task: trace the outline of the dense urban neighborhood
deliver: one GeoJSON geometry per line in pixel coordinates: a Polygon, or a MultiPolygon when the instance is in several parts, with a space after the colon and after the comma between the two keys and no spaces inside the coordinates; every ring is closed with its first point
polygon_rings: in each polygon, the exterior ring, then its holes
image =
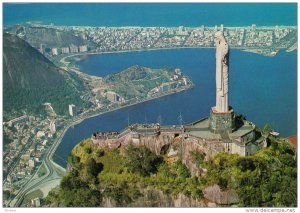
{"type": "Polygon", "coordinates": [[[66,26],[44,25],[31,23],[24,25],[19,25],[7,30],[26,40],[42,52],[52,56],[63,54],[89,52],[127,51],[138,50],[173,48],[187,48],[214,47],[214,33],[219,30],[223,32],[231,48],[249,49],[258,53],[269,55],[275,55],[279,48],[295,48],[297,40],[296,38],[297,28],[293,26],[278,26],[266,27],[253,25],[245,27],[226,27],[222,25],[213,27],[202,26],[193,28],[184,26],[168,28],[169,27],[114,27],[66,26]],[[40,37],[45,32],[57,33],[72,38],[68,41],[56,43],[40,37]]]}

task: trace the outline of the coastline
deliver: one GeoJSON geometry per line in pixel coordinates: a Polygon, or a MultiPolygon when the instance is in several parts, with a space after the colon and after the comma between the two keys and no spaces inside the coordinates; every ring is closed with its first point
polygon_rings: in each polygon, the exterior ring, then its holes
{"type": "MultiPolygon", "coordinates": [[[[102,51],[94,52],[89,52],[75,53],[67,55],[66,55],[59,60],[62,63],[70,63],[65,61],[66,58],[69,58],[77,56],[92,55],[111,54],[129,53],[133,52],[137,52],[156,51],[170,50],[183,49],[213,49],[216,47],[169,47],[167,48],[152,48],[142,49],[124,50],[106,51],[100,52],[102,51]]],[[[257,50],[257,48],[236,47],[235,47],[231,47],[231,49],[236,49],[247,52],[251,52],[251,50],[257,50]]],[[[279,47],[277,48],[278,50],[287,49],[288,51],[288,48],[284,47],[279,47]]],[[[253,52],[257,54],[264,55],[257,52],[253,52]]],[[[289,51],[292,51],[298,49],[296,48],[293,49],[289,51]]]]}
{"type": "MultiPolygon", "coordinates": [[[[100,52],[102,51],[96,52],[86,52],[70,54],[63,57],[59,60],[60,62],[65,64],[66,63],[70,63],[65,61],[66,58],[69,58],[77,56],[89,55],[93,55],[110,54],[118,54],[123,53],[140,52],[153,51],[168,50],[185,49],[211,49],[216,47],[171,47],[169,48],[155,48],[143,49],[125,50],[108,51],[100,52]]],[[[235,48],[238,49],[244,49],[242,48],[235,48]]]]}
{"type": "Polygon", "coordinates": [[[56,164],[56,166],[60,167],[60,168],[65,170],[67,168],[64,168],[56,162],[53,159],[53,155],[60,144],[62,140],[62,139],[69,128],[78,124],[82,122],[87,119],[105,114],[112,112],[117,111],[121,109],[139,104],[141,104],[152,100],[161,98],[167,96],[179,93],[193,88],[194,86],[194,85],[190,80],[191,86],[177,91],[173,91],[168,93],[153,97],[147,98],[144,100],[129,104],[117,107],[113,109],[107,110],[109,111],[99,112],[95,112],[88,115],[86,115],[82,117],[78,117],[77,119],[66,126],[63,131],[60,135],[58,141],[55,142],[55,147],[53,150],[53,152],[50,158],[51,161],[56,164]]]}

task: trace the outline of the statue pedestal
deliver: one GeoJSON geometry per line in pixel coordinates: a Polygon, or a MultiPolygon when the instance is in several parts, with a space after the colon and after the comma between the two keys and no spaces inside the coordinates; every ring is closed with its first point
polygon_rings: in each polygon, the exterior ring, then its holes
{"type": "Polygon", "coordinates": [[[225,131],[230,133],[234,130],[235,126],[234,114],[233,109],[231,109],[227,112],[217,112],[215,108],[216,107],[212,107],[210,112],[209,125],[210,131],[216,134],[216,133],[220,133],[225,131]]]}

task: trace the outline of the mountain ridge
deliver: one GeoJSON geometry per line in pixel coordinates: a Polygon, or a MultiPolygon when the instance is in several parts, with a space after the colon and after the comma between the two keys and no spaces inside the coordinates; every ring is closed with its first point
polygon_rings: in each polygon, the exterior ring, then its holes
{"type": "Polygon", "coordinates": [[[26,42],[13,34],[3,33],[3,79],[4,87],[10,87],[14,88],[18,87],[23,88],[50,87],[58,86],[64,84],[64,76],[60,73],[60,69],[56,67],[44,56],[26,42]]]}
{"type": "Polygon", "coordinates": [[[3,98],[4,120],[8,120],[15,117],[19,116],[25,112],[30,115],[46,114],[42,104],[46,102],[50,102],[56,113],[61,115],[63,114],[67,114],[69,104],[74,104],[79,107],[86,104],[80,97],[81,93],[84,89],[82,80],[72,74],[57,67],[37,50],[21,38],[11,34],[3,33],[3,98]]]}

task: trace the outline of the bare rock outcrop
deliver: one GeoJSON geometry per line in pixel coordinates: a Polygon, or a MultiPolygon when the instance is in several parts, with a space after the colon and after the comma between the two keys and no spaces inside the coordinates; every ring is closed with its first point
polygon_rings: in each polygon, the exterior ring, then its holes
{"type": "Polygon", "coordinates": [[[218,204],[225,205],[235,204],[239,202],[239,197],[235,190],[234,189],[230,189],[223,191],[220,188],[216,183],[215,185],[211,186],[208,187],[203,190],[204,196],[207,199],[213,202],[218,204]]]}
{"type": "Polygon", "coordinates": [[[174,140],[174,137],[171,136],[166,134],[162,134],[158,136],[156,136],[142,137],[138,139],[134,139],[130,137],[127,137],[122,144],[124,146],[128,146],[126,145],[131,144],[135,146],[145,146],[153,152],[158,155],[159,155],[161,150],[165,145],[172,144],[174,140]]]}
{"type": "Polygon", "coordinates": [[[173,200],[174,206],[175,207],[206,207],[204,202],[202,201],[198,201],[184,195],[180,193],[181,194],[178,194],[177,198],[173,200]]]}
{"type": "MultiPolygon", "coordinates": [[[[206,205],[203,201],[198,201],[184,195],[180,193],[175,197],[170,196],[172,195],[164,194],[162,191],[154,189],[146,188],[148,189],[140,189],[140,192],[144,195],[131,202],[124,206],[125,207],[179,207],[177,208],[184,207],[207,207],[207,203],[206,205]]],[[[105,197],[102,202],[102,206],[105,207],[117,207],[116,202],[111,198],[105,197]]]]}

